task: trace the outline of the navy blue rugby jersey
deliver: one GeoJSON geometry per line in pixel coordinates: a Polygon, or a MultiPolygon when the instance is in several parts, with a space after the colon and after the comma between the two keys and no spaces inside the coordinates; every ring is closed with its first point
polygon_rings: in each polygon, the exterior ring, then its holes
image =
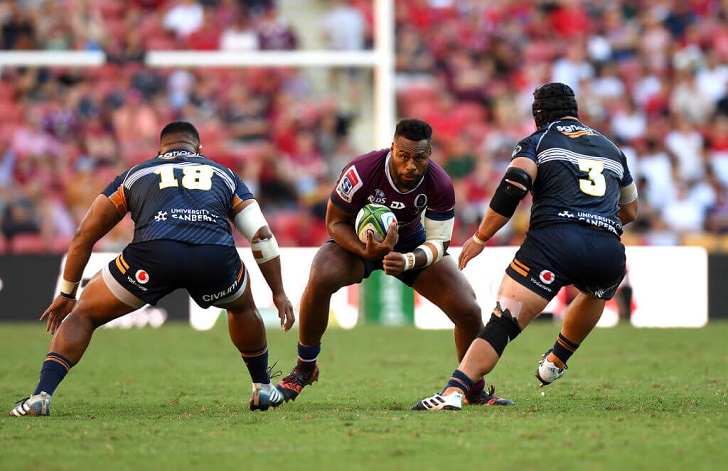
{"type": "Polygon", "coordinates": [[[133,243],[164,239],[174,240],[199,245],[205,244],[235,246],[228,218],[229,211],[242,201],[253,198],[252,193],[237,175],[231,170],[199,154],[188,151],[175,150],[151,159],[133,167],[118,176],[103,192],[117,207],[121,212],[130,212],[135,225],[133,243]]]}
{"type": "Polygon", "coordinates": [[[551,223],[574,222],[603,228],[619,236],[622,232],[622,224],[618,217],[621,189],[633,181],[623,152],[599,132],[574,119],[561,119],[544,126],[518,143],[512,157],[528,157],[538,165],[538,174],[532,188],[533,198],[529,228],[537,228],[551,223]]]}
{"type": "Polygon", "coordinates": [[[424,210],[426,217],[435,220],[446,220],[454,217],[455,196],[452,180],[442,167],[430,159],[427,171],[423,175],[422,179],[415,188],[407,192],[400,192],[392,180],[389,170],[390,149],[381,149],[357,157],[344,168],[330,197],[332,203],[345,212],[356,214],[360,208],[370,203],[387,205],[397,217],[400,237],[405,237],[415,232],[421,225],[421,216],[424,210]]]}

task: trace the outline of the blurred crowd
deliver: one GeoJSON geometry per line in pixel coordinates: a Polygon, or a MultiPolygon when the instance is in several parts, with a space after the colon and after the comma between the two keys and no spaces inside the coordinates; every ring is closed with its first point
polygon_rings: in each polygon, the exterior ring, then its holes
{"type": "MultiPolygon", "coordinates": [[[[100,67],[0,67],[0,252],[62,253],[91,201],[112,178],[129,166],[156,155],[159,129],[171,119],[191,120],[200,129],[204,154],[235,169],[257,195],[282,246],[316,246],[328,238],[323,220],[327,197],[344,162],[371,149],[355,147],[350,130],[362,117],[357,99],[372,82],[370,71],[333,70],[331,93],[321,95],[302,68],[151,68],[144,65],[147,50],[291,50],[307,48],[296,13],[273,0],[10,0],[0,3],[1,50],[103,50],[108,61],[100,67]],[[352,99],[345,107],[334,86],[343,80],[352,99]]],[[[457,218],[453,244],[458,246],[474,232],[518,140],[534,131],[530,110],[533,89],[548,81],[563,81],[576,90],[582,121],[609,136],[625,151],[640,192],[640,218],[625,233],[625,243],[653,245],[700,244],[717,251],[728,250],[728,6],[725,0],[395,0],[397,116],[428,120],[435,129],[433,158],[446,168],[456,184],[457,218]]],[[[316,7],[324,11],[317,26],[322,49],[363,50],[374,45],[374,0],[309,0],[298,2],[296,8],[316,7]]],[[[493,244],[517,244],[529,225],[525,203],[493,244]]],[[[117,250],[131,238],[131,221],[126,220],[96,247],[100,250],[117,250]]]]}

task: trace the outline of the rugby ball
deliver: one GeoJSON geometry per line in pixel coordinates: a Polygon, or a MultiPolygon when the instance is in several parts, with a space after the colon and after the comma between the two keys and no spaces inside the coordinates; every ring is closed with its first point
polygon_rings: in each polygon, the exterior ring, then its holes
{"type": "Polygon", "coordinates": [[[391,223],[397,221],[396,216],[387,206],[379,204],[368,204],[361,208],[356,217],[355,222],[355,229],[359,239],[366,244],[367,240],[367,233],[371,231],[373,235],[373,240],[377,242],[382,242],[386,236],[387,231],[391,223]]]}

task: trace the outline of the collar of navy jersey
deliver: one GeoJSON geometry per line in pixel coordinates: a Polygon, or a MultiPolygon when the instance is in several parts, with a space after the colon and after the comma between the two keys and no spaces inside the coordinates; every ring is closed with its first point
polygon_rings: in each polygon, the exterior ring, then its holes
{"type": "Polygon", "coordinates": [[[163,154],[159,154],[157,157],[161,158],[165,158],[169,159],[179,157],[203,157],[201,154],[194,152],[186,150],[175,149],[170,151],[163,154]]]}

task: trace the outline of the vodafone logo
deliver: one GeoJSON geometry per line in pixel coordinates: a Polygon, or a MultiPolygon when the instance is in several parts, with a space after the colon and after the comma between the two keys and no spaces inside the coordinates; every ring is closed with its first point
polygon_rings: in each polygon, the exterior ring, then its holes
{"type": "Polygon", "coordinates": [[[149,280],[149,276],[147,272],[143,270],[138,270],[135,275],[135,280],[141,284],[146,284],[149,280]]]}
{"type": "Polygon", "coordinates": [[[547,270],[543,270],[539,275],[540,280],[545,284],[548,285],[552,283],[555,279],[555,275],[551,271],[547,270]]]}

